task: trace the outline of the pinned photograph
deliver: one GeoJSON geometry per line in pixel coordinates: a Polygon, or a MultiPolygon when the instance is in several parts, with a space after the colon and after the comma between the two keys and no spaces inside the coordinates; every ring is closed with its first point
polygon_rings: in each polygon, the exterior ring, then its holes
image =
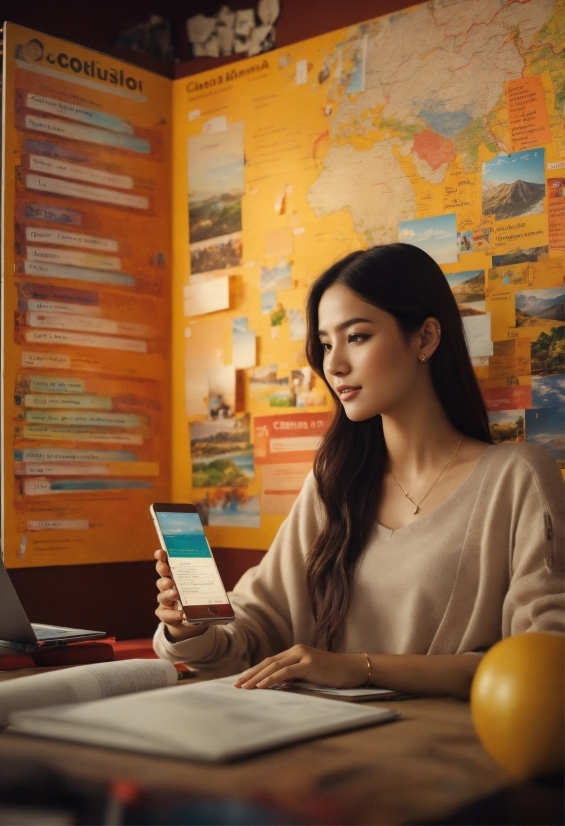
{"type": "Polygon", "coordinates": [[[222,270],[241,265],[242,257],[242,249],[241,236],[238,232],[231,235],[227,235],[196,243],[190,245],[191,274],[195,274],[217,270],[222,270]]]}
{"type": "Polygon", "coordinates": [[[290,340],[301,340],[305,338],[306,332],[306,325],[304,315],[301,309],[289,309],[288,313],[290,329],[290,340]]]}
{"type": "Polygon", "coordinates": [[[534,262],[549,257],[549,246],[541,246],[532,248],[522,249],[512,252],[492,256],[492,267],[507,266],[528,262],[534,262]]]}
{"type": "Polygon", "coordinates": [[[215,527],[260,528],[260,505],[259,496],[248,496],[243,488],[238,487],[225,491],[209,508],[209,526],[215,527]]]}
{"type": "Polygon", "coordinates": [[[261,313],[264,315],[270,315],[275,308],[277,303],[277,299],[276,292],[263,292],[261,295],[261,313]]]}
{"type": "Polygon", "coordinates": [[[211,487],[246,487],[249,479],[254,478],[254,461],[253,446],[250,441],[250,415],[246,414],[239,417],[226,420],[196,422],[190,423],[190,444],[192,464],[192,486],[196,488],[211,487]]]}
{"type": "Polygon", "coordinates": [[[326,401],[326,395],[323,389],[317,386],[318,377],[309,366],[291,370],[291,388],[294,395],[294,404],[297,408],[324,405],[326,401]]]}
{"type": "Polygon", "coordinates": [[[552,328],[548,331],[541,332],[537,339],[531,341],[531,370],[532,376],[537,375],[541,375],[545,376],[563,373],[563,368],[565,329],[565,325],[559,325],[552,328]]]}
{"type": "Polygon", "coordinates": [[[458,247],[459,253],[463,253],[474,252],[474,233],[471,231],[465,231],[467,232],[457,233],[458,247]]]}
{"type": "Polygon", "coordinates": [[[438,264],[457,263],[458,247],[457,241],[456,218],[454,213],[444,215],[402,222],[398,223],[398,233],[399,241],[419,247],[429,254],[438,264]]]}
{"type": "Polygon", "coordinates": [[[503,410],[489,413],[490,432],[494,443],[497,444],[504,442],[523,442],[525,438],[525,410],[503,410]]]}
{"type": "MultiPolygon", "coordinates": [[[[244,146],[243,121],[232,125],[217,133],[193,136],[188,139],[189,219],[189,235],[191,245],[208,239],[233,235],[242,230],[241,201],[245,189],[244,174],[244,146]]],[[[202,272],[193,268],[193,272],[202,272]]]]}
{"type": "Polygon", "coordinates": [[[482,172],[482,211],[484,215],[494,215],[496,221],[537,214],[543,212],[543,202],[545,195],[545,150],[540,149],[522,151],[507,155],[501,155],[491,161],[483,163],[482,172]]]}
{"type": "Polygon", "coordinates": [[[565,286],[555,288],[539,290],[527,290],[515,293],[516,327],[540,327],[547,330],[565,322],[565,286]]]}
{"type": "Polygon", "coordinates": [[[462,316],[484,315],[486,313],[485,290],[485,270],[472,270],[458,273],[450,273],[446,274],[446,278],[455,298],[462,316]]]}
{"type": "Polygon", "coordinates": [[[235,368],[240,369],[252,368],[256,365],[256,333],[247,329],[247,318],[233,319],[232,330],[232,361],[235,368]]]}
{"type": "Polygon", "coordinates": [[[210,419],[215,420],[233,418],[235,410],[236,382],[235,365],[222,365],[213,368],[208,371],[208,411],[210,419]]]}
{"type": "Polygon", "coordinates": [[[249,383],[249,394],[251,399],[265,403],[269,403],[271,395],[276,394],[288,388],[289,384],[289,377],[281,379],[277,378],[277,364],[273,364],[265,366],[257,367],[251,371],[249,383]]]}
{"type": "Polygon", "coordinates": [[[562,469],[565,469],[565,410],[557,408],[537,409],[525,410],[526,424],[526,442],[538,445],[548,451],[557,461],[562,469]]]}
{"type": "Polygon", "coordinates": [[[271,327],[280,327],[286,319],[286,310],[281,302],[277,302],[270,316],[271,327]]]}
{"type": "Polygon", "coordinates": [[[261,266],[260,269],[259,284],[261,292],[267,292],[279,290],[293,289],[292,273],[290,261],[281,258],[273,267],[261,266]]]}
{"type": "Polygon", "coordinates": [[[565,411],[565,375],[561,374],[544,376],[532,376],[532,403],[535,408],[559,408],[565,411]]]}

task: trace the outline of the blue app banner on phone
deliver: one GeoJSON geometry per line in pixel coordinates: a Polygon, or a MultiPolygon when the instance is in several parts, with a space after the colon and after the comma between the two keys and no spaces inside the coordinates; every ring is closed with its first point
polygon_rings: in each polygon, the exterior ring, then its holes
{"type": "Polygon", "coordinates": [[[194,513],[178,513],[161,511],[156,514],[160,525],[168,554],[172,557],[191,558],[210,558],[211,554],[198,514],[194,513]]]}

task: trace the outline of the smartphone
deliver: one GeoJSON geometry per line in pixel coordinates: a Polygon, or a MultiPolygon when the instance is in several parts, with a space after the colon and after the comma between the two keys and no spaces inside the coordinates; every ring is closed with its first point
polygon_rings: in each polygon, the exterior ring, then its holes
{"type": "Polygon", "coordinates": [[[180,597],[180,604],[187,621],[192,624],[224,624],[235,620],[235,615],[222,582],[196,507],[190,504],[154,503],[149,508],[163,549],[167,554],[173,581],[180,597]]]}

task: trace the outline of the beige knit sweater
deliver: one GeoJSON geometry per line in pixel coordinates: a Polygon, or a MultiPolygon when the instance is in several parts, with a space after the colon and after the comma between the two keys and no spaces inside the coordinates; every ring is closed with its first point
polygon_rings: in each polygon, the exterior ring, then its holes
{"type": "MultiPolygon", "coordinates": [[[[354,574],[351,606],[333,650],[344,652],[450,654],[485,651],[502,637],[528,631],[565,632],[563,525],[564,485],[558,466],[548,452],[528,444],[506,444],[488,447],[463,485],[440,506],[416,522],[394,531],[376,524],[354,574]]],[[[175,643],[168,641],[160,624],[154,638],[154,649],[161,658],[186,662],[212,676],[231,675],[297,643],[311,644],[313,623],[305,582],[307,552],[320,529],[323,515],[312,473],[261,564],[245,573],[230,595],[237,619],[230,625],[210,627],[199,637],[175,643]]]]}

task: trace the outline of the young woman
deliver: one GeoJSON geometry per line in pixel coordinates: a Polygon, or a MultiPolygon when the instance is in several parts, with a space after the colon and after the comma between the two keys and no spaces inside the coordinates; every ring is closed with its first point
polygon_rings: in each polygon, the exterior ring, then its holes
{"type": "Polygon", "coordinates": [[[261,564],[245,573],[231,595],[237,618],[230,626],[184,626],[164,552],[157,551],[159,627],[153,644],[159,656],[187,662],[212,676],[243,673],[234,684],[243,688],[264,688],[295,678],[337,687],[374,685],[406,692],[466,697],[481,655],[500,638],[527,631],[563,633],[563,481],[556,461],[541,448],[528,444],[492,445],[486,411],[469,358],[458,308],[442,271],[424,251],[406,244],[392,244],[350,254],[326,271],[312,286],[308,301],[307,357],[313,369],[324,379],[336,404],[335,416],[295,505],[261,564]]]}

